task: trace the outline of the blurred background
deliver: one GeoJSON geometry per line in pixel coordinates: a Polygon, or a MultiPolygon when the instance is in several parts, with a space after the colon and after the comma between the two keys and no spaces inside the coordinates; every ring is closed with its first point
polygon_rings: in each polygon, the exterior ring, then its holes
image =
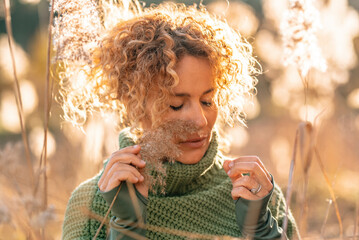
{"type": "MultiPolygon", "coordinates": [[[[230,156],[249,155],[258,155],[285,193],[287,188],[296,131],[300,123],[305,120],[316,123],[314,129],[315,142],[330,184],[333,188],[342,222],[344,236],[349,239],[359,238],[359,63],[359,0],[318,0],[314,2],[320,14],[321,26],[317,32],[318,46],[327,63],[327,70],[323,72],[314,70],[309,72],[307,95],[296,66],[283,64],[284,49],[280,29],[284,13],[288,6],[288,0],[264,0],[230,1],[213,1],[202,1],[210,11],[222,16],[253,45],[255,54],[263,69],[263,74],[258,77],[257,94],[253,99],[254,104],[247,106],[247,127],[238,127],[229,130],[231,145],[230,156]]],[[[42,0],[13,0],[11,4],[12,25],[15,42],[15,59],[22,97],[31,154],[36,178],[46,170],[48,193],[39,190],[35,198],[30,187],[28,166],[26,162],[14,92],[14,81],[4,16],[4,3],[0,2],[0,239],[24,239],[35,238],[45,227],[47,239],[60,239],[62,222],[66,205],[71,193],[78,184],[97,173],[102,167],[102,161],[118,148],[116,124],[114,119],[95,116],[89,120],[82,131],[63,121],[61,106],[53,100],[49,123],[47,153],[48,161],[46,169],[38,170],[43,141],[44,111],[49,3],[42,0]],[[42,210],[43,201],[42,194],[48,194],[47,208],[42,210]]],[[[291,207],[304,239],[334,239],[340,237],[340,227],[327,182],[315,156],[310,163],[302,161],[297,157],[295,166],[291,207]]],[[[54,98],[58,97],[56,80],[54,86],[54,98]]],[[[161,1],[146,1],[147,6],[161,1]]],[[[189,5],[200,1],[182,1],[189,5]]],[[[41,179],[38,189],[44,184],[41,179]]]]}

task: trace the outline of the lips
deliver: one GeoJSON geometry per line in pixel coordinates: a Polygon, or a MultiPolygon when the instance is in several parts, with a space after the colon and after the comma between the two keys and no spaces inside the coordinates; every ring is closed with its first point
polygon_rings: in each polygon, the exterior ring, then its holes
{"type": "Polygon", "coordinates": [[[203,147],[206,143],[207,137],[195,137],[193,138],[189,138],[184,141],[181,141],[180,144],[182,146],[190,148],[199,148],[203,147]]]}

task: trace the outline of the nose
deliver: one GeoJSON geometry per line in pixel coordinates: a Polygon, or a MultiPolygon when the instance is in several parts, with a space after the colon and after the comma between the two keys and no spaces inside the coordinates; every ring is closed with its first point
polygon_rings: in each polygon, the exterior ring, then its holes
{"type": "Polygon", "coordinates": [[[195,123],[199,128],[202,128],[206,126],[208,122],[207,119],[205,112],[200,103],[191,105],[191,111],[189,111],[189,119],[195,123]]]}

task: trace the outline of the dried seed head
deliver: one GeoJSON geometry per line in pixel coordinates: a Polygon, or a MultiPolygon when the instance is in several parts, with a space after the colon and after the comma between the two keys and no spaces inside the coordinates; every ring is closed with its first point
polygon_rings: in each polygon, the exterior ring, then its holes
{"type": "Polygon", "coordinates": [[[189,134],[197,133],[199,129],[194,122],[181,120],[173,120],[165,122],[152,130],[145,132],[139,140],[139,145],[142,147],[140,152],[142,159],[147,163],[144,174],[145,179],[149,184],[150,191],[159,190],[162,194],[164,192],[166,173],[166,169],[163,163],[166,162],[174,163],[182,153],[178,145],[176,142],[186,139],[189,134]]]}
{"type": "Polygon", "coordinates": [[[40,200],[35,198],[35,197],[31,195],[27,195],[19,199],[20,203],[26,210],[29,216],[33,214],[33,213],[37,213],[41,211],[42,205],[40,200]]]}
{"type": "Polygon", "coordinates": [[[31,219],[31,225],[34,229],[38,229],[45,228],[49,222],[55,220],[56,218],[55,207],[52,205],[50,205],[46,210],[42,211],[41,211],[31,219]]]}
{"type": "Polygon", "coordinates": [[[290,6],[286,13],[281,25],[281,29],[285,51],[284,54],[284,62],[286,65],[293,64],[297,66],[302,76],[304,78],[312,67],[322,71],[326,71],[326,62],[322,55],[319,47],[317,38],[315,34],[320,26],[319,11],[315,8],[312,0],[290,0],[290,6]]]}
{"type": "Polygon", "coordinates": [[[82,61],[85,63],[91,63],[91,52],[99,44],[100,33],[102,28],[101,21],[99,14],[99,10],[96,2],[91,0],[80,0],[76,1],[66,0],[57,0],[54,5],[54,10],[58,16],[55,18],[54,37],[54,45],[56,48],[56,56],[55,60],[82,61]]]}
{"type": "Polygon", "coordinates": [[[7,208],[5,204],[1,203],[0,206],[0,225],[10,223],[11,221],[11,215],[9,209],[7,208]]]}

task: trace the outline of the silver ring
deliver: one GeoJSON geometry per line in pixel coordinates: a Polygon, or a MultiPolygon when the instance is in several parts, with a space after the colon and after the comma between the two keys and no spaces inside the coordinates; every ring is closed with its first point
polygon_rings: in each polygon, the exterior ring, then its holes
{"type": "Polygon", "coordinates": [[[251,193],[255,195],[260,191],[262,187],[260,183],[259,186],[256,188],[252,188],[250,191],[251,193]]]}

